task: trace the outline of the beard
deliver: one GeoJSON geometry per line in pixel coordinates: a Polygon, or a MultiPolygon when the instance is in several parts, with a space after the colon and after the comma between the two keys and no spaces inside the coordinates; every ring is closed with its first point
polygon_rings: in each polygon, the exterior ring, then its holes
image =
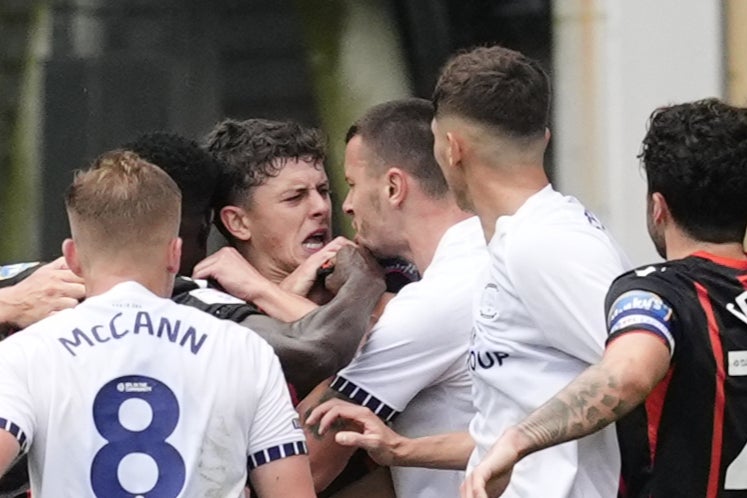
{"type": "Polygon", "coordinates": [[[472,213],[475,212],[474,204],[468,190],[466,183],[461,179],[447,177],[447,182],[451,191],[453,192],[454,198],[457,205],[461,210],[472,213]]]}
{"type": "Polygon", "coordinates": [[[650,234],[652,241],[657,252],[662,259],[667,259],[666,252],[666,246],[665,242],[664,237],[657,233],[658,234],[650,234]]]}

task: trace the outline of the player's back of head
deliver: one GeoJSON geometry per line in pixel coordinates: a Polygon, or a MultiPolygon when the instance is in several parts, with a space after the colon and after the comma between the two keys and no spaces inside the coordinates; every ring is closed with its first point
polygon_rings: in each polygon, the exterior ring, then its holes
{"type": "Polygon", "coordinates": [[[448,186],[441,170],[433,155],[433,135],[430,127],[433,116],[433,105],[428,100],[417,98],[405,98],[386,102],[372,107],[351,126],[346,135],[346,143],[356,136],[360,136],[363,142],[374,157],[369,165],[376,169],[373,173],[382,173],[388,168],[394,166],[401,168],[417,179],[424,192],[432,198],[444,198],[448,191],[448,186]]]}
{"type": "Polygon", "coordinates": [[[166,244],[177,236],[180,222],[181,196],[178,186],[164,171],[129,151],[116,150],[102,154],[88,170],[77,172],[73,181],[66,193],[65,200],[74,241],[92,257],[108,257],[119,254],[128,254],[133,257],[145,256],[156,247],[166,244]]]}
{"type": "Polygon", "coordinates": [[[195,265],[207,255],[207,244],[218,185],[223,171],[223,164],[192,140],[177,134],[165,132],[153,132],[141,135],[131,142],[125,144],[122,148],[134,152],[147,161],[161,168],[176,182],[182,193],[182,220],[179,234],[183,240],[183,247],[180,271],[190,275],[195,265]]]}
{"type": "Polygon", "coordinates": [[[467,119],[510,138],[539,138],[544,136],[549,117],[550,93],[549,78],[538,62],[516,51],[496,45],[476,48],[458,53],[446,63],[437,82],[432,98],[436,114],[440,118],[447,115],[467,119]]]}
{"type": "Polygon", "coordinates": [[[672,216],[680,227],[697,240],[715,243],[743,241],[747,219],[747,109],[729,105],[717,99],[713,98],[682,104],[662,107],[652,113],[639,157],[646,172],[649,195],[658,192],[665,198],[672,216]]]}
{"type": "Polygon", "coordinates": [[[181,191],[183,199],[182,212],[184,216],[205,216],[210,214],[216,189],[221,173],[221,165],[213,156],[204,150],[193,140],[177,134],[159,131],[141,135],[132,141],[122,146],[122,149],[132,151],[145,160],[163,169],[176,183],[181,191]]]}

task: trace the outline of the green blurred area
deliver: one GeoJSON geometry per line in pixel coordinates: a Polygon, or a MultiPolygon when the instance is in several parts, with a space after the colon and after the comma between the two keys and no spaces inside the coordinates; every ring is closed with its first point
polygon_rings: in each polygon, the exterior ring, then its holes
{"type": "MultiPolygon", "coordinates": [[[[119,4],[109,0],[42,2],[9,0],[0,7],[0,178],[0,264],[36,259],[46,252],[54,252],[50,244],[42,250],[43,240],[49,233],[42,207],[50,193],[45,183],[58,182],[59,172],[50,177],[41,163],[45,159],[43,131],[47,117],[44,99],[49,68],[48,61],[54,54],[59,39],[68,46],[81,42],[80,30],[75,32],[75,15],[85,16],[90,33],[83,31],[84,37],[96,40],[95,15],[111,15],[119,4]],[[69,23],[66,33],[59,29],[62,23],[69,23]]],[[[347,191],[343,169],[344,135],[351,123],[370,106],[383,101],[412,94],[391,1],[352,2],[341,0],[289,0],[302,43],[300,57],[304,59],[309,77],[306,81],[318,121],[329,138],[328,170],[333,188],[334,224],[337,232],[352,236],[351,228],[340,208],[347,191]]],[[[134,0],[121,0],[140,9],[133,12],[142,17],[144,12],[163,14],[167,1],[158,7],[134,0]]],[[[255,7],[242,7],[228,0],[226,9],[254,9],[260,14],[277,8],[258,1],[255,7]]],[[[127,43],[147,51],[147,45],[136,38],[150,33],[140,26],[133,31],[135,38],[127,43]]],[[[190,0],[193,9],[206,9],[196,0],[190,0]]],[[[72,59],[86,60],[87,56],[79,57],[68,47],[72,59]]],[[[221,111],[227,115],[236,114],[224,105],[221,111]]],[[[66,185],[53,185],[58,194],[66,185]]],[[[53,229],[59,231],[59,212],[53,229]]],[[[118,106],[126,108],[128,102],[121,102],[118,106]]],[[[128,15],[125,9],[116,15],[128,15]]],[[[188,91],[177,88],[177,93],[188,91]]],[[[211,21],[206,19],[203,28],[211,21]]]]}
{"type": "Polygon", "coordinates": [[[27,4],[19,3],[14,7],[0,12],[0,43],[0,65],[3,77],[0,89],[1,126],[0,149],[0,235],[0,262],[26,260],[29,248],[37,244],[38,208],[37,186],[39,169],[37,148],[38,122],[40,99],[39,47],[48,35],[47,22],[48,8],[47,4],[31,2],[27,4]]]}

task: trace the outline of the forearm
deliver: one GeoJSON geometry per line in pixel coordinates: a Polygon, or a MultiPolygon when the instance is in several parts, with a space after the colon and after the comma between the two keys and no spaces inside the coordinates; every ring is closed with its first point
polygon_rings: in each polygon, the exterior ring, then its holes
{"type": "Polygon", "coordinates": [[[13,498],[18,496],[29,489],[29,480],[27,456],[25,453],[21,458],[17,459],[9,469],[4,474],[0,480],[0,498],[13,498]]]}
{"type": "Polygon", "coordinates": [[[328,388],[330,381],[325,381],[318,386],[298,404],[297,408],[304,426],[309,454],[309,461],[315,488],[319,492],[327,488],[344,469],[355,450],[351,448],[341,446],[335,442],[335,435],[338,430],[351,430],[352,426],[348,422],[340,420],[335,425],[333,429],[321,435],[317,424],[310,426],[305,423],[307,417],[311,409],[323,402],[334,397],[342,399],[348,398],[328,388]]]}
{"type": "Polygon", "coordinates": [[[397,498],[394,490],[389,468],[385,467],[379,467],[336,493],[331,498],[358,498],[362,496],[369,498],[397,498]]]}
{"type": "Polygon", "coordinates": [[[298,320],[312,311],[316,309],[318,305],[306,298],[297,294],[287,291],[275,284],[268,282],[268,285],[264,286],[260,292],[254,293],[251,297],[251,301],[269,315],[282,321],[287,322],[292,322],[298,320]]]}
{"type": "Polygon", "coordinates": [[[642,402],[653,387],[653,384],[639,383],[634,380],[636,366],[602,363],[590,367],[559,393],[529,416],[505,435],[521,457],[550,446],[586,436],[599,430],[620,418],[642,402]]]}
{"type": "Polygon", "coordinates": [[[456,432],[411,439],[402,437],[393,449],[394,459],[391,465],[410,467],[419,467],[435,469],[456,470],[464,470],[467,466],[470,455],[474,447],[474,442],[468,432],[456,432]]]}
{"type": "Polygon", "coordinates": [[[335,374],[350,362],[358,349],[361,340],[370,328],[371,318],[380,297],[384,294],[385,288],[383,280],[360,274],[355,274],[348,279],[330,302],[304,317],[304,334],[312,334],[312,340],[327,347],[326,355],[334,360],[333,370],[330,375],[335,374]]]}
{"type": "Polygon", "coordinates": [[[271,345],[279,358],[286,378],[296,389],[300,397],[305,397],[318,383],[335,374],[353,358],[362,337],[368,329],[370,316],[379,298],[384,292],[383,281],[374,279],[370,280],[364,278],[360,275],[352,277],[345,283],[332,301],[324,306],[317,307],[297,321],[285,323],[270,317],[261,315],[253,315],[246,318],[241,324],[258,333],[271,345]]]}

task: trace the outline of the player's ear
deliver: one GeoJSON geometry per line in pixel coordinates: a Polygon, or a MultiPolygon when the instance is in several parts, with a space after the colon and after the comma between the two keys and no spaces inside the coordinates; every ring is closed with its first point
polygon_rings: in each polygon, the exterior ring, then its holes
{"type": "Polygon", "coordinates": [[[169,242],[168,252],[167,259],[167,269],[170,273],[177,274],[179,270],[181,261],[182,247],[183,242],[180,237],[176,237],[169,242]]]}
{"type": "Polygon", "coordinates": [[[385,173],[386,177],[387,201],[394,206],[400,206],[407,196],[408,186],[406,177],[404,173],[400,168],[392,167],[385,173]]]}
{"type": "Polygon", "coordinates": [[[223,224],[227,231],[236,239],[244,241],[248,241],[251,237],[251,233],[249,217],[244,209],[236,206],[224,206],[220,211],[220,217],[223,224]]]}
{"type": "Polygon", "coordinates": [[[652,193],[650,198],[651,208],[651,219],[656,224],[660,224],[668,222],[671,218],[671,213],[665,198],[658,192],[652,193]]]}
{"type": "Polygon", "coordinates": [[[449,166],[452,167],[460,165],[462,161],[463,149],[463,144],[460,138],[452,132],[447,132],[446,135],[447,144],[446,157],[449,166]]]}
{"type": "Polygon", "coordinates": [[[81,271],[81,267],[77,250],[75,243],[71,238],[68,238],[63,241],[62,246],[62,252],[65,259],[67,265],[70,270],[77,275],[82,277],[81,271]]]}

